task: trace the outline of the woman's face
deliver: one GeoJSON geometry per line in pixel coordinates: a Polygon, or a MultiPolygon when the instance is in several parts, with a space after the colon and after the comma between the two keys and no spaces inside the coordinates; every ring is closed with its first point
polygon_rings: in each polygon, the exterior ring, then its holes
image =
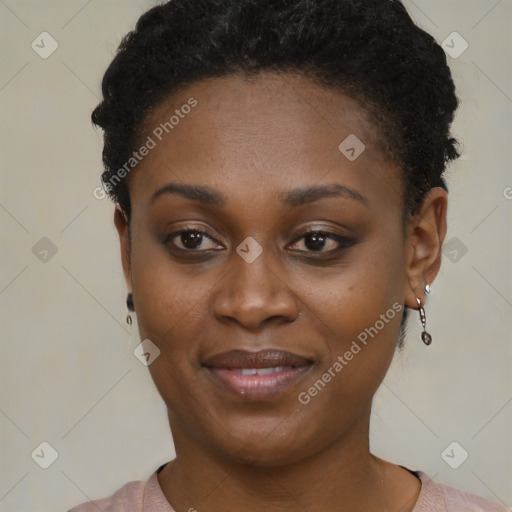
{"type": "Polygon", "coordinates": [[[361,106],[349,98],[292,75],[263,74],[250,83],[239,77],[224,77],[193,84],[153,111],[148,117],[143,142],[153,146],[130,177],[129,186],[132,207],[130,248],[123,218],[117,211],[116,222],[121,238],[124,268],[134,299],[141,339],[150,341],[151,363],[148,370],[167,406],[176,444],[189,442],[213,453],[271,466],[301,459],[343,440],[366,439],[371,400],[391,361],[399,334],[403,305],[417,307],[410,287],[413,280],[421,289],[421,265],[413,264],[416,249],[403,234],[401,219],[403,186],[398,166],[379,151],[378,131],[361,106]]]}

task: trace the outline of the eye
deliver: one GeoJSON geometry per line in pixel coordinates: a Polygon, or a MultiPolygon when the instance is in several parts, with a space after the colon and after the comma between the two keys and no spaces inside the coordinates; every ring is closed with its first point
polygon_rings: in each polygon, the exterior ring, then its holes
{"type": "Polygon", "coordinates": [[[319,252],[330,253],[350,247],[356,244],[356,241],[338,234],[315,228],[308,228],[301,236],[294,240],[294,241],[290,247],[298,250],[302,252],[319,252]],[[305,240],[302,244],[297,243],[303,239],[305,240]],[[300,249],[300,245],[304,245],[305,249],[300,249]]]}
{"type": "MultiPolygon", "coordinates": [[[[307,228],[300,236],[295,239],[289,247],[298,252],[323,253],[333,253],[352,246],[356,244],[356,240],[351,239],[338,234],[315,228],[307,228]],[[303,243],[299,243],[302,239],[303,243]]],[[[164,242],[172,250],[179,252],[197,253],[215,251],[222,249],[224,247],[204,231],[198,228],[190,228],[177,231],[172,233],[167,236],[164,242]]]]}
{"type": "Polygon", "coordinates": [[[173,248],[182,251],[194,252],[214,250],[219,250],[219,244],[205,232],[199,229],[195,228],[193,229],[186,229],[169,234],[166,238],[165,243],[167,245],[171,244],[173,248]]]}

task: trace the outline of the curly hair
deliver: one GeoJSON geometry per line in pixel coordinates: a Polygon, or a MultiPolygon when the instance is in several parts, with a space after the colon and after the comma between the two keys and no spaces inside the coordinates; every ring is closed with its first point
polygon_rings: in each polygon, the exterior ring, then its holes
{"type": "MultiPolygon", "coordinates": [[[[92,112],[92,122],[104,130],[102,182],[110,198],[119,203],[129,220],[131,212],[127,181],[120,172],[140,142],[147,114],[173,94],[200,80],[240,73],[247,77],[266,71],[297,73],[325,87],[337,90],[358,101],[365,108],[379,128],[384,153],[400,165],[404,180],[403,219],[417,212],[429,190],[438,186],[448,190],[443,175],[448,163],[459,156],[457,140],[450,135],[450,129],[458,104],[453,81],[444,51],[434,38],[415,24],[400,0],[170,0],[149,10],[140,17],[135,28],[122,39],[116,55],[105,73],[102,84],[103,101],[92,112]]],[[[404,310],[399,346],[403,344],[406,310],[404,310]]]]}
{"type": "Polygon", "coordinates": [[[122,39],[116,55],[105,73],[102,84],[103,101],[92,112],[92,122],[104,130],[103,171],[102,180],[108,194],[130,217],[130,202],[126,180],[111,179],[131,157],[140,139],[145,117],[166,98],[196,81],[237,73],[254,75],[261,71],[297,72],[326,87],[334,88],[360,101],[377,120],[384,136],[386,151],[401,165],[405,182],[404,213],[415,213],[429,190],[436,185],[448,190],[443,175],[448,162],[458,157],[457,142],[449,133],[458,103],[450,70],[443,50],[433,37],[415,24],[400,0],[172,0],[149,10],[140,17],[135,28],[122,39]]]}

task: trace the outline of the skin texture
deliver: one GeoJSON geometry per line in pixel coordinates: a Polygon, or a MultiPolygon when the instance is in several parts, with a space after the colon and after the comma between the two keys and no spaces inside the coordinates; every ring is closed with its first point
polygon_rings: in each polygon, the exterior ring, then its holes
{"type": "Polygon", "coordinates": [[[396,303],[417,309],[416,296],[425,304],[424,286],[437,276],[446,228],[447,193],[438,187],[430,191],[419,213],[402,226],[403,183],[399,165],[381,152],[380,133],[362,106],[343,94],[322,88],[301,76],[267,73],[248,80],[236,75],[195,83],[171,97],[147,116],[145,137],[192,96],[199,103],[144,159],[128,179],[132,210],[130,223],[118,207],[114,219],[120,238],[123,267],[129,289],[133,294],[141,339],[150,339],[162,352],[148,369],[166,404],[177,456],[157,477],[168,500],[178,512],[196,508],[199,512],[275,510],[412,511],[420,489],[420,482],[406,470],[370,455],[368,442],[371,401],[393,358],[400,328],[400,313],[390,320],[307,405],[298,401],[299,392],[307,391],[366,328],[372,326],[396,303]],[[208,357],[233,349],[253,351],[270,348],[291,351],[315,363],[290,389],[268,400],[246,401],[215,384],[200,363],[208,357]],[[326,197],[298,207],[283,206],[280,196],[293,188],[339,184],[363,196],[364,202],[345,195],[326,197]],[[225,205],[206,204],[174,194],[162,194],[152,202],[153,193],[170,183],[206,186],[225,196],[225,205]],[[334,251],[340,243],[327,237],[324,246],[317,250],[302,230],[309,227],[355,240],[356,244],[334,251]],[[206,231],[208,235],[184,256],[170,250],[173,245],[187,251],[179,234],[170,240],[167,235],[186,228],[206,231]],[[367,147],[355,161],[349,161],[337,147],[349,134],[355,134],[367,147]],[[248,264],[235,250],[248,237],[254,238],[264,251],[254,262],[248,264]]]}

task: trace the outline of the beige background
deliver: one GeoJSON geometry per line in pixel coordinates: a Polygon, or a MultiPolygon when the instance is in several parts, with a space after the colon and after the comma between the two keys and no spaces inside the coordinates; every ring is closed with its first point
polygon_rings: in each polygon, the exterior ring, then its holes
{"type": "MultiPolygon", "coordinates": [[[[147,370],[132,354],[140,339],[125,326],[125,295],[110,202],[94,198],[93,189],[99,185],[101,137],[89,123],[90,112],[98,101],[100,80],[120,39],[152,2],[139,0],[0,0],[1,69],[0,73],[1,167],[0,226],[1,230],[0,315],[4,333],[0,363],[0,429],[3,449],[0,459],[0,512],[62,511],[85,500],[108,495],[129,480],[143,479],[174,454],[163,403],[155,390],[147,370]],[[43,30],[50,33],[60,46],[48,59],[42,59],[30,46],[43,30]],[[59,453],[56,462],[44,470],[31,458],[49,460],[50,449],[37,447],[45,440],[59,453]],[[33,248],[43,236],[51,240],[58,252],[45,256],[45,245],[33,248]]],[[[425,310],[434,345],[425,348],[419,337],[419,319],[412,314],[406,350],[397,357],[375,400],[371,445],[377,454],[413,469],[422,469],[440,481],[512,505],[512,398],[511,339],[512,325],[511,232],[512,186],[511,129],[512,95],[510,59],[512,0],[408,0],[406,4],[415,20],[441,42],[455,30],[470,44],[461,57],[449,59],[463,103],[453,131],[465,146],[465,155],[448,171],[451,195],[447,256],[425,310]],[[450,468],[440,455],[451,442],[458,441],[451,460],[458,460],[465,449],[470,457],[457,469],[450,468]]]]}

